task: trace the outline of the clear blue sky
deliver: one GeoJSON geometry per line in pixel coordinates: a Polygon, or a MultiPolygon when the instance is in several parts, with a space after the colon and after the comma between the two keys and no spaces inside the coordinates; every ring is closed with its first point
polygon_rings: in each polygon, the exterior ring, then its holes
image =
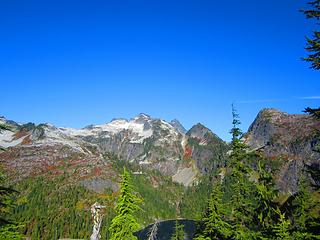
{"type": "Polygon", "coordinates": [[[49,122],[59,126],[82,127],[92,123],[104,123],[116,117],[130,118],[141,112],[168,120],[178,118],[187,129],[197,122],[203,123],[225,140],[229,139],[228,132],[231,126],[231,103],[235,101],[243,123],[242,128],[246,130],[261,108],[272,107],[291,113],[300,113],[306,106],[315,107],[320,106],[320,71],[310,70],[308,64],[299,59],[307,54],[304,49],[305,38],[317,26],[298,11],[305,6],[305,0],[275,0],[265,1],[249,0],[209,1],[197,0],[151,0],[121,0],[32,1],[1,0],[0,5],[0,115],[21,122],[49,122]]]}

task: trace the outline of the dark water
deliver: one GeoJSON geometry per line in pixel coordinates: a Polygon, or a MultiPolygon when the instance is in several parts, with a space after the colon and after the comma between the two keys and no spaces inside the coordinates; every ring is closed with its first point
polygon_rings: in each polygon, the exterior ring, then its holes
{"type": "MultiPolygon", "coordinates": [[[[157,239],[158,240],[170,240],[171,236],[172,236],[175,230],[175,224],[176,220],[169,220],[167,221],[163,221],[158,224],[157,239]]],[[[192,220],[178,220],[178,224],[184,225],[184,229],[186,236],[185,240],[192,240],[195,234],[197,222],[192,220]]],[[[139,240],[147,240],[149,235],[149,233],[153,225],[150,225],[136,233],[136,237],[137,236],[139,240]]]]}

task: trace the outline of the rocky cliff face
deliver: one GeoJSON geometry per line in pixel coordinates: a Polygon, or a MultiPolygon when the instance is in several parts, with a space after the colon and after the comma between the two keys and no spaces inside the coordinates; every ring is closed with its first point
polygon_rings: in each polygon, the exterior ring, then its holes
{"type": "Polygon", "coordinates": [[[265,156],[273,160],[279,159],[281,165],[279,174],[277,177],[277,182],[279,187],[282,191],[292,193],[296,192],[299,180],[302,175],[308,175],[307,171],[308,167],[311,167],[320,169],[320,152],[316,150],[320,142],[320,121],[312,116],[301,114],[289,114],[273,109],[264,109],[259,113],[249,129],[245,137],[246,141],[251,147],[261,149],[265,156]]]}
{"type": "Polygon", "coordinates": [[[188,140],[188,146],[190,151],[189,154],[191,158],[195,160],[197,168],[199,169],[202,174],[208,173],[220,167],[224,166],[225,154],[228,148],[227,144],[225,143],[216,135],[210,130],[201,124],[199,123],[194,126],[187,132],[188,140]]]}
{"type": "MultiPolygon", "coordinates": [[[[4,129],[0,131],[0,147],[7,149],[0,154],[0,158],[11,172],[15,172],[19,179],[29,176],[41,174],[50,171],[53,175],[66,171],[71,172],[74,179],[84,181],[93,177],[96,183],[100,177],[104,181],[114,174],[107,159],[102,156],[106,154],[111,154],[140,167],[140,169],[152,169],[160,171],[163,175],[172,176],[173,180],[188,186],[196,181],[197,177],[208,170],[207,166],[218,165],[212,162],[224,155],[221,146],[225,146],[224,142],[213,134],[210,130],[204,127],[195,127],[187,133],[178,120],[174,120],[169,123],[160,119],[155,119],[145,114],[141,114],[129,120],[123,119],[115,119],[108,123],[99,125],[91,125],[82,129],[59,128],[49,124],[36,125],[32,123],[20,124],[1,118],[0,123],[10,126],[10,130],[4,129]],[[222,151],[215,152],[216,148],[222,151]]],[[[85,185],[91,185],[87,181],[85,185]]]]}

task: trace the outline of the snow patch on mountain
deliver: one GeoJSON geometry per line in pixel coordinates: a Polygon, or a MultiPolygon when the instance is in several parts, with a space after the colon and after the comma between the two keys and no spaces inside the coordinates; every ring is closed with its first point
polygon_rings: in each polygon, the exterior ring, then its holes
{"type": "Polygon", "coordinates": [[[2,130],[0,134],[0,147],[5,148],[12,147],[17,145],[21,143],[25,137],[22,137],[18,139],[15,139],[15,132],[7,130],[2,130]]]}
{"type": "Polygon", "coordinates": [[[4,117],[0,117],[0,124],[5,124],[6,123],[6,119],[4,117]]]}
{"type": "Polygon", "coordinates": [[[144,123],[136,122],[138,121],[137,117],[132,120],[128,121],[124,119],[117,119],[110,122],[106,124],[97,125],[93,125],[88,128],[79,129],[67,128],[59,128],[60,131],[67,135],[70,135],[76,137],[98,136],[100,135],[106,137],[117,134],[123,131],[128,131],[133,135],[130,142],[135,143],[142,143],[144,139],[148,138],[152,136],[153,132],[151,128],[147,128],[144,123]]]}
{"type": "Polygon", "coordinates": [[[78,152],[85,153],[85,152],[81,146],[81,141],[78,141],[80,140],[74,138],[67,134],[68,132],[61,131],[61,129],[54,126],[50,124],[45,124],[43,128],[44,130],[44,138],[34,140],[35,145],[51,145],[60,144],[68,146],[78,152]]]}

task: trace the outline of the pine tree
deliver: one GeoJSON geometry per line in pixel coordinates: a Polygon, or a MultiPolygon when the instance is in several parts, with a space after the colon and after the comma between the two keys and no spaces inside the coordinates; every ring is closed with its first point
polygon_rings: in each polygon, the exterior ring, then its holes
{"type": "Polygon", "coordinates": [[[223,192],[222,194],[221,184],[218,181],[213,189],[210,199],[209,198],[208,208],[202,221],[203,223],[203,229],[200,236],[196,239],[206,238],[211,239],[225,239],[231,235],[231,227],[225,219],[225,207],[222,201],[223,192]]]}
{"type": "Polygon", "coordinates": [[[171,238],[171,240],[184,240],[185,238],[184,225],[178,223],[178,221],[176,221],[175,224],[175,231],[171,238]]]}
{"type": "Polygon", "coordinates": [[[116,205],[115,209],[117,216],[113,218],[111,225],[109,228],[110,236],[110,240],[137,240],[137,238],[133,233],[138,230],[140,226],[133,215],[137,211],[141,209],[138,204],[142,201],[135,193],[131,181],[129,173],[125,168],[122,176],[122,180],[120,184],[120,195],[117,201],[117,205],[116,205]]]}
{"type": "MultiPolygon", "coordinates": [[[[307,43],[306,50],[312,53],[307,57],[302,59],[308,62],[311,62],[311,68],[315,69],[316,70],[320,70],[320,31],[314,31],[313,36],[313,38],[308,38],[306,39],[307,43]]],[[[319,19],[320,21],[320,0],[316,0],[308,3],[312,8],[313,9],[307,10],[302,10],[302,11],[306,16],[307,18],[311,19],[315,19],[318,21],[317,24],[318,25],[320,24],[319,19]]]]}

